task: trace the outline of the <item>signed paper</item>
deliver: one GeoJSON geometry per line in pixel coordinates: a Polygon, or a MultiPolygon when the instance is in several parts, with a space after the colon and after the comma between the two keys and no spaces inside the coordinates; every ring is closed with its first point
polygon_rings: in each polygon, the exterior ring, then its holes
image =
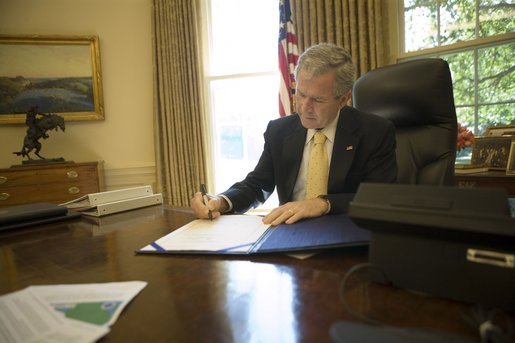
{"type": "Polygon", "coordinates": [[[240,252],[244,253],[250,250],[253,244],[269,229],[269,225],[263,224],[262,217],[251,215],[224,215],[212,221],[203,219],[198,219],[191,222],[141,249],[140,252],[168,251],[203,251],[207,252],[212,251],[240,252]]]}

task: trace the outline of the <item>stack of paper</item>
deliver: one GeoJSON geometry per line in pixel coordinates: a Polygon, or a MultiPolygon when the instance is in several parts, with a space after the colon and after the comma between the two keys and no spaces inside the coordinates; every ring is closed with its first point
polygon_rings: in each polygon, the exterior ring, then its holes
{"type": "Polygon", "coordinates": [[[88,215],[97,217],[120,212],[163,203],[162,193],[154,194],[150,185],[137,187],[89,194],[74,200],[61,204],[61,205],[82,213],[88,215]]]}
{"type": "Polygon", "coordinates": [[[487,167],[483,165],[463,164],[456,164],[455,167],[455,174],[463,174],[480,173],[489,171],[489,167],[487,167]]]}
{"type": "Polygon", "coordinates": [[[0,296],[0,340],[7,343],[30,342],[93,342],[106,335],[109,331],[109,327],[113,325],[126,305],[148,284],[142,281],[128,281],[97,284],[50,285],[38,286],[31,286],[19,291],[0,296]]]}

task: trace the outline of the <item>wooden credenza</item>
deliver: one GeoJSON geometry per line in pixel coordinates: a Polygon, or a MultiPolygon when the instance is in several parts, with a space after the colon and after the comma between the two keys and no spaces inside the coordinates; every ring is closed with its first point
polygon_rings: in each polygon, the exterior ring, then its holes
{"type": "Polygon", "coordinates": [[[508,175],[503,171],[490,171],[486,172],[469,174],[463,174],[455,175],[455,184],[460,187],[481,187],[498,188],[502,188],[506,189],[510,197],[515,197],[515,175],[508,175]]]}
{"type": "Polygon", "coordinates": [[[0,207],[5,206],[9,206],[34,202],[49,202],[57,204],[71,200],[90,193],[101,192],[103,187],[102,168],[102,162],[88,162],[80,163],[67,162],[42,165],[30,165],[14,166],[10,168],[0,169],[0,207]]]}

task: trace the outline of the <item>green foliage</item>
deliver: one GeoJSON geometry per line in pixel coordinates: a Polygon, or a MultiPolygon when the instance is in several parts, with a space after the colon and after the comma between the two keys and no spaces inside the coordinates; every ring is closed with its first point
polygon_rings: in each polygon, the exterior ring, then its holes
{"type": "Polygon", "coordinates": [[[404,0],[404,9],[405,37],[406,42],[413,42],[413,46],[406,45],[407,51],[411,51],[451,44],[462,41],[469,41],[477,38],[488,37],[515,31],[515,5],[513,0],[438,0],[404,0]],[[476,17],[479,22],[478,32],[476,36],[476,17]],[[476,13],[476,2],[479,7],[476,13]]]}
{"type": "Polygon", "coordinates": [[[462,41],[470,40],[475,38],[475,0],[453,0],[440,3],[440,41],[438,45],[446,45],[462,41]]]}
{"type": "Polygon", "coordinates": [[[479,48],[463,52],[438,56],[449,62],[453,80],[453,87],[455,103],[460,109],[457,113],[459,122],[474,129],[475,134],[483,134],[488,126],[515,124],[515,67],[512,61],[515,54],[515,43],[510,43],[484,48],[479,48]],[[474,105],[478,105],[476,111],[474,105]]]}
{"type": "Polygon", "coordinates": [[[479,33],[480,37],[487,37],[508,32],[515,32],[515,17],[514,15],[515,5],[513,1],[493,0],[481,0],[479,7],[479,19],[480,23],[479,28],[479,33]]]}
{"type": "Polygon", "coordinates": [[[515,77],[514,73],[515,67],[513,63],[513,56],[515,56],[515,43],[503,45],[478,50],[479,76],[478,85],[479,83],[479,103],[490,103],[508,101],[515,93],[515,77]]]}
{"type": "Polygon", "coordinates": [[[474,69],[470,67],[473,66],[474,58],[473,51],[465,52],[438,56],[444,59],[449,63],[453,81],[454,96],[456,105],[469,105],[474,104],[474,69]]]}
{"type": "MultiPolygon", "coordinates": [[[[431,55],[447,60],[452,73],[455,103],[457,108],[458,121],[473,130],[476,135],[483,134],[488,126],[501,125],[515,125],[515,65],[512,60],[515,55],[515,44],[512,40],[493,46],[477,46],[447,54],[431,55]]],[[[509,0],[404,0],[405,31],[406,51],[418,50],[503,34],[515,31],[515,1],[509,0]],[[479,24],[476,32],[476,19],[479,24]]]]}

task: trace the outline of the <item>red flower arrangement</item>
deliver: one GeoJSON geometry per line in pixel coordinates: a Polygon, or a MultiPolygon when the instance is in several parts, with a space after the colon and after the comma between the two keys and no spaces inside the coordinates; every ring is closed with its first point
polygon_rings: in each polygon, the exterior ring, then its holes
{"type": "Polygon", "coordinates": [[[458,123],[457,145],[456,146],[457,151],[461,151],[463,148],[470,147],[472,146],[474,139],[474,134],[470,130],[458,123]]]}

